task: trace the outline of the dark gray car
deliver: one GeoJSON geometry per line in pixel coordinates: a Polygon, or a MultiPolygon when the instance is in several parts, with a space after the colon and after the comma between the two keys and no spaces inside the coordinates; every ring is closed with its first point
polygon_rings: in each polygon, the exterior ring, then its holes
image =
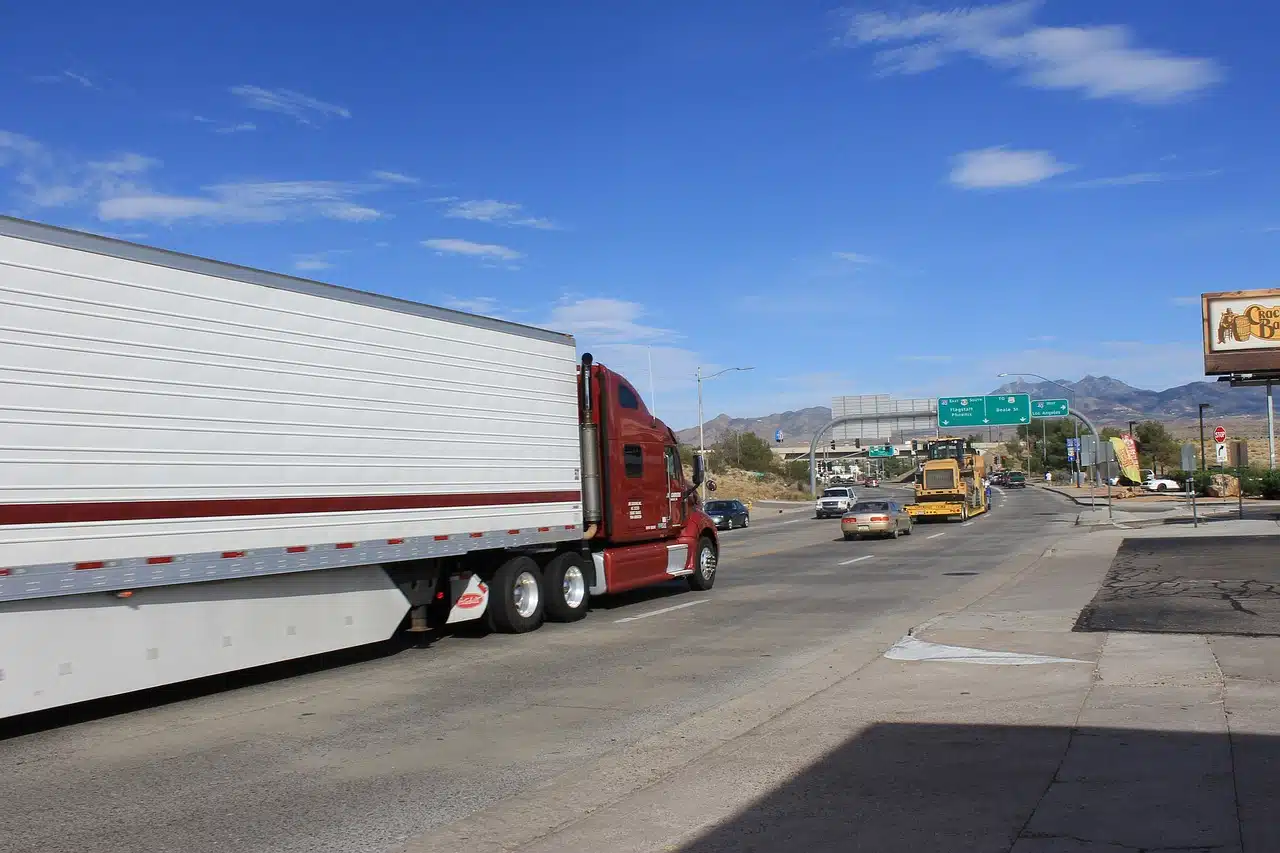
{"type": "Polygon", "coordinates": [[[750,522],[749,509],[739,500],[715,500],[705,503],[703,509],[716,525],[718,529],[725,530],[748,527],[750,522]]]}

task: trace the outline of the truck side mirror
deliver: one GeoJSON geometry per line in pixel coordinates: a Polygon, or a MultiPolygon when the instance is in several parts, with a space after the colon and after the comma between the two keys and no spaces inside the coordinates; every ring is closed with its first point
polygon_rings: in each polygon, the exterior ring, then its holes
{"type": "Polygon", "coordinates": [[[695,455],[693,461],[693,475],[692,482],[695,487],[701,486],[705,479],[705,467],[704,458],[700,455],[695,455]]]}

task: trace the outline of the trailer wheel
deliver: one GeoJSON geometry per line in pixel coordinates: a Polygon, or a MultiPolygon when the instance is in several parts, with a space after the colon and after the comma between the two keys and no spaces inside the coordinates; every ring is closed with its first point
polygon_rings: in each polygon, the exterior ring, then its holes
{"type": "Polygon", "coordinates": [[[714,583],[718,564],[718,555],[709,538],[704,537],[699,540],[695,557],[693,574],[689,576],[689,586],[696,591],[705,591],[711,589],[714,583]]]}
{"type": "Polygon", "coordinates": [[[534,560],[526,555],[509,559],[498,568],[490,581],[491,595],[489,610],[492,627],[502,633],[523,633],[531,631],[540,626],[544,618],[545,599],[540,574],[534,560]]]}
{"type": "Polygon", "coordinates": [[[573,622],[581,619],[587,614],[589,599],[589,590],[583,558],[576,553],[566,552],[556,556],[546,566],[543,573],[543,588],[546,593],[546,616],[549,621],[562,622],[573,622]]]}

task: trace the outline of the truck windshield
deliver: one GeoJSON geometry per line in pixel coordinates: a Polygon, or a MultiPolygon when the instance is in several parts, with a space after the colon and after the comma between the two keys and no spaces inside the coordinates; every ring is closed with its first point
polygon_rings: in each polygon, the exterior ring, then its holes
{"type": "Polygon", "coordinates": [[[824,490],[822,497],[849,497],[848,489],[838,488],[824,490]]]}

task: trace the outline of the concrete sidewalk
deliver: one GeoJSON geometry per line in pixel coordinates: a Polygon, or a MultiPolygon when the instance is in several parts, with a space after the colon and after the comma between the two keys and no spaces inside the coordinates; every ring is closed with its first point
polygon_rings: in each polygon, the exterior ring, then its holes
{"type": "Polygon", "coordinates": [[[1272,820],[1280,783],[1280,639],[1168,634],[1081,633],[1072,630],[1078,615],[1099,588],[1124,537],[1253,535],[1276,524],[1223,522],[1200,529],[1072,534],[1042,554],[1011,560],[919,613],[890,615],[871,626],[853,626],[847,641],[816,656],[766,689],[731,701],[625,751],[407,846],[408,851],[687,851],[867,851],[871,853],[978,851],[1040,853],[1205,850],[1226,853],[1274,853],[1280,849],[1280,822],[1272,820]]]}

